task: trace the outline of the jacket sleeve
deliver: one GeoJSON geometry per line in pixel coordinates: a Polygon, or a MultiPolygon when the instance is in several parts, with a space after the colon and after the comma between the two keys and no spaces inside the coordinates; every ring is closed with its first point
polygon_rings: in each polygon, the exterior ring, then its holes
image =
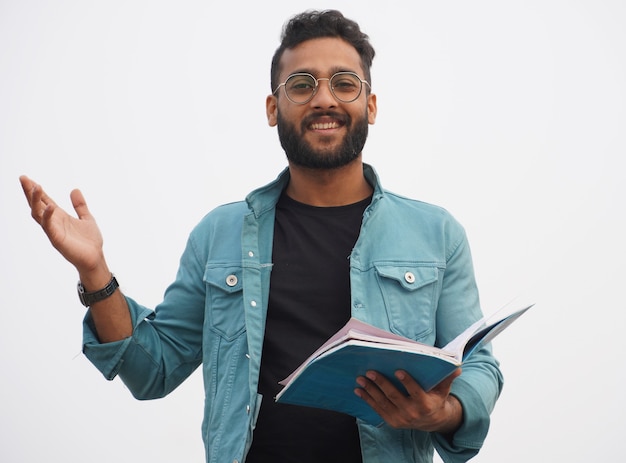
{"type": "Polygon", "coordinates": [[[199,366],[202,360],[202,335],[205,301],[205,286],[203,280],[203,260],[198,257],[192,235],[181,258],[175,281],[166,290],[163,302],[153,311],[140,305],[131,298],[127,297],[133,325],[133,334],[128,338],[116,342],[101,344],[98,340],[91,316],[88,311],[83,324],[83,353],[110,381],[118,375],[137,399],[149,399],[163,397],[173,390],[199,366]]]}
{"type": "MultiPolygon", "coordinates": [[[[487,345],[474,353],[467,359],[462,368],[462,374],[453,383],[451,393],[461,402],[463,409],[463,423],[451,439],[435,433],[432,437],[434,445],[442,459],[447,463],[465,462],[477,454],[486,438],[490,422],[490,416],[503,385],[503,380],[498,363],[492,354],[491,346],[487,345]]],[[[437,310],[437,345],[445,345],[472,323],[482,317],[475,280],[470,250],[464,230],[447,258],[446,268],[437,310]]]]}

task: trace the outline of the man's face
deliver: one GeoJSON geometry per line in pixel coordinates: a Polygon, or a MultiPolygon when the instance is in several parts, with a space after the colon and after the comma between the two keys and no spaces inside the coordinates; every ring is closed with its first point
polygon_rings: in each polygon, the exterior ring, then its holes
{"type": "MultiPolygon", "coordinates": [[[[267,110],[268,120],[271,126],[277,125],[280,141],[291,164],[303,167],[328,169],[344,166],[360,156],[368,131],[368,124],[373,124],[376,116],[376,99],[374,94],[367,94],[366,83],[358,98],[350,103],[344,103],[337,100],[331,92],[327,80],[321,80],[317,92],[311,100],[305,104],[299,105],[288,100],[282,87],[267,99],[267,110]]],[[[335,73],[341,71],[352,71],[364,79],[364,74],[358,53],[351,45],[339,38],[320,38],[306,41],[291,49],[286,50],[281,59],[280,83],[293,73],[306,72],[317,78],[329,78],[335,73]]]]}

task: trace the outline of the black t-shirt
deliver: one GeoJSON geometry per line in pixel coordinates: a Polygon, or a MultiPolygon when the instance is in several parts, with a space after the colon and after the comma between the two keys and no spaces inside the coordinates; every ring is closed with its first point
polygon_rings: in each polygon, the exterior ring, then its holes
{"type": "Polygon", "coordinates": [[[349,270],[349,256],[358,238],[363,212],[370,202],[370,198],[355,204],[338,207],[315,207],[296,202],[284,194],[277,203],[273,247],[273,267],[271,275],[269,304],[260,374],[259,392],[264,396],[251,450],[246,461],[254,463],[265,462],[355,462],[362,462],[356,418],[335,412],[306,407],[275,403],[274,398],[281,388],[278,382],[287,376],[332,335],[347,322],[351,313],[349,270]]]}

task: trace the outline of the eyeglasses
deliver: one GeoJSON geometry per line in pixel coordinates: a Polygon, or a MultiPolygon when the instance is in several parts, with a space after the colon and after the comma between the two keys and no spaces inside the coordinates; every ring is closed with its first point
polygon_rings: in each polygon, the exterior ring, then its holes
{"type": "Polygon", "coordinates": [[[312,100],[319,88],[319,82],[323,80],[327,80],[332,94],[339,102],[348,103],[355,101],[360,95],[364,84],[371,86],[367,81],[361,79],[356,73],[345,71],[336,73],[329,78],[321,78],[317,79],[312,75],[308,73],[296,73],[291,75],[282,83],[277,86],[273,93],[274,95],[283,86],[288,100],[295,104],[305,104],[312,100]]]}

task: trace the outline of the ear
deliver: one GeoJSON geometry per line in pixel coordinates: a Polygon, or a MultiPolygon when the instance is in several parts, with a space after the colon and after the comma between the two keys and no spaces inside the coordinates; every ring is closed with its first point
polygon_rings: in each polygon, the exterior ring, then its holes
{"type": "Polygon", "coordinates": [[[269,95],[266,99],[266,114],[269,126],[273,127],[277,125],[277,116],[278,106],[277,97],[274,95],[269,95]]]}
{"type": "Polygon", "coordinates": [[[370,93],[367,97],[367,105],[368,123],[370,124],[374,124],[376,119],[377,111],[376,95],[372,93],[370,93]]]}

